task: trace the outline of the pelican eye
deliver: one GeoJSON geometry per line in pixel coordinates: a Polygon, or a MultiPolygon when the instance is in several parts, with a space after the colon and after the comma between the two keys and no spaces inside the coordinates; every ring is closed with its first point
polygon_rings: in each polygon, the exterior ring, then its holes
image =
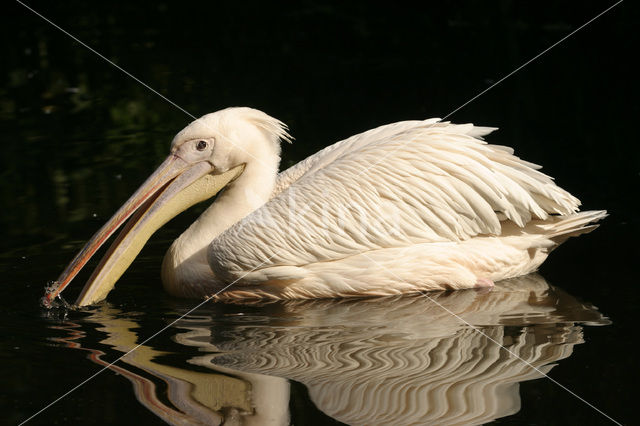
{"type": "Polygon", "coordinates": [[[207,142],[203,140],[201,140],[197,142],[196,149],[199,151],[204,151],[207,147],[207,142]]]}

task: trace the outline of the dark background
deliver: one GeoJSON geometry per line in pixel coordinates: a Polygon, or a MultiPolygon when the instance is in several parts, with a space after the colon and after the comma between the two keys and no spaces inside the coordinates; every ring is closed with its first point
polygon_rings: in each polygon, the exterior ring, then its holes
{"type": "MultiPolygon", "coordinates": [[[[29,5],[197,117],[228,106],[252,106],[286,122],[297,141],[284,148],[283,168],[338,140],[379,125],[400,120],[445,116],[615,2],[426,2],[419,6],[397,3],[299,1],[294,3],[235,2],[61,2],[29,1],[29,5]]],[[[0,91],[0,207],[2,299],[6,315],[0,344],[6,390],[2,410],[13,422],[21,420],[96,370],[92,364],[67,376],[58,374],[68,362],[82,363],[83,356],[48,344],[50,319],[36,305],[46,281],[55,278],[82,243],[103,223],[165,156],[172,136],[192,119],[17,3],[5,5],[0,32],[3,42],[0,91]]],[[[553,254],[540,270],[548,281],[598,306],[613,322],[612,326],[588,329],[585,343],[553,373],[554,378],[621,422],[631,422],[637,370],[632,350],[637,302],[638,223],[636,207],[640,177],[640,159],[636,130],[638,117],[636,68],[630,62],[638,48],[629,5],[626,1],[450,117],[451,121],[501,127],[488,141],[513,146],[520,157],[541,165],[560,185],[581,199],[585,209],[606,209],[611,213],[598,231],[570,242],[553,254]]],[[[523,410],[502,423],[601,423],[604,418],[547,380],[522,384],[523,410]]],[[[97,423],[121,420],[120,409],[156,421],[132,399],[99,389],[129,389],[129,384],[107,373],[39,418],[40,422],[90,418],[99,400],[105,414],[93,419],[97,423]]],[[[115,289],[115,299],[133,303],[160,286],[156,275],[163,248],[199,212],[196,208],[160,231],[136,263],[145,284],[130,292],[115,289]]]]}

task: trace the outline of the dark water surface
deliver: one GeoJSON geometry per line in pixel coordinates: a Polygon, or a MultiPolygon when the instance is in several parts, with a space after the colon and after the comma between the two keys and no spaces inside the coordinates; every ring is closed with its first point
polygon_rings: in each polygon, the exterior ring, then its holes
{"type": "MultiPolygon", "coordinates": [[[[640,176],[636,123],[638,115],[636,77],[627,61],[633,42],[628,7],[623,4],[454,115],[450,120],[501,127],[489,141],[514,147],[521,157],[539,164],[588,209],[607,209],[611,214],[597,231],[569,242],[550,257],[538,274],[502,283],[493,292],[434,293],[434,301],[421,297],[251,305],[207,304],[176,323],[32,419],[29,424],[197,423],[298,424],[473,424],[494,422],[514,424],[607,424],[606,417],[541,374],[549,376],[620,423],[633,423],[637,360],[631,347],[636,339],[638,237],[637,200],[640,176]]],[[[342,138],[387,122],[445,115],[607,7],[607,2],[523,5],[519,2],[434,4],[411,9],[389,4],[300,2],[295,5],[168,2],[141,5],[126,3],[37,2],[28,4],[196,116],[239,104],[258,108],[286,122],[297,140],[283,151],[283,168],[342,138]]],[[[2,423],[15,424],[25,420],[190,310],[196,302],[170,298],[160,289],[159,266],[166,247],[204,208],[199,206],[172,221],[155,235],[104,303],[81,311],[44,310],[37,304],[47,282],[55,278],[82,245],[165,157],[171,137],[191,118],[76,43],[17,3],[7,6],[0,29],[4,43],[0,92],[1,167],[0,190],[2,332],[0,336],[2,423]]],[[[72,301],[88,269],[68,291],[72,301]]]]}

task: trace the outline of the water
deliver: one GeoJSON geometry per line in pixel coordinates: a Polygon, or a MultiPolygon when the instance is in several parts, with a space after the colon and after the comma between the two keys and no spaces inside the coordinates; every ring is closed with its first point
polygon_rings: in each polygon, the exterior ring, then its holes
{"type": "MultiPolygon", "coordinates": [[[[608,209],[611,215],[596,232],[569,242],[551,256],[538,275],[503,284],[494,292],[439,293],[431,296],[478,329],[456,320],[425,297],[252,305],[207,304],[172,326],[171,322],[194,306],[194,302],[173,299],[162,293],[158,275],[160,259],[171,240],[196,217],[202,205],[176,219],[156,234],[104,303],[82,311],[44,310],[37,305],[47,282],[55,278],[84,242],[116,209],[164,157],[173,134],[190,120],[186,115],[91,54],[17,4],[2,29],[4,44],[0,101],[2,143],[0,191],[2,335],[2,419],[11,425],[27,418],[166,326],[164,331],[33,419],[31,424],[208,421],[239,418],[263,424],[265,414],[297,424],[366,423],[370,424],[433,423],[607,423],[606,417],[496,346],[493,339],[620,422],[630,423],[635,415],[629,396],[638,376],[631,344],[635,330],[638,222],[630,201],[637,193],[640,163],[633,124],[638,109],[627,101],[632,76],[620,53],[627,46],[630,23],[623,5],[451,117],[455,121],[500,126],[490,141],[515,147],[523,158],[542,164],[558,183],[581,198],[586,209],[608,209]]],[[[35,8],[197,116],[232,104],[258,107],[288,123],[297,141],[284,148],[283,166],[291,165],[333,141],[386,122],[444,115],[599,12],[603,5],[530,7],[504,1],[498,9],[471,2],[409,11],[387,5],[379,9],[366,3],[335,7],[303,2],[293,9],[260,6],[198,5],[159,3],[150,10],[137,5],[101,6],[67,2],[63,5],[33,3],[35,8]]],[[[69,291],[76,292],[88,269],[69,291]]]]}

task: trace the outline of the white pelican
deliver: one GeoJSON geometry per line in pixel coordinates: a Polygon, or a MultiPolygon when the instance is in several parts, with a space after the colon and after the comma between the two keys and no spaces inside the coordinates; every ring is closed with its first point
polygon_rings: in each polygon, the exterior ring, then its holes
{"type": "Polygon", "coordinates": [[[174,137],[168,158],[79,252],[45,296],[46,304],[58,295],[111,234],[132,216],[84,287],[76,303],[82,306],[103,300],[155,230],[183,210],[224,190],[212,205],[171,245],[162,264],[162,281],[169,294],[185,297],[296,299],[398,294],[441,289],[460,289],[492,285],[494,281],[526,274],[538,268],[550,251],[567,238],[594,229],[594,223],[607,215],[605,211],[578,212],[579,200],[556,185],[550,177],[538,171],[540,167],[517,158],[511,148],[487,144],[481,138],[496,129],[465,124],[457,125],[436,119],[400,122],[379,127],[334,144],[279,174],[280,141],[290,141],[286,125],[262,112],[251,108],[228,108],[196,119],[174,137]]]}

